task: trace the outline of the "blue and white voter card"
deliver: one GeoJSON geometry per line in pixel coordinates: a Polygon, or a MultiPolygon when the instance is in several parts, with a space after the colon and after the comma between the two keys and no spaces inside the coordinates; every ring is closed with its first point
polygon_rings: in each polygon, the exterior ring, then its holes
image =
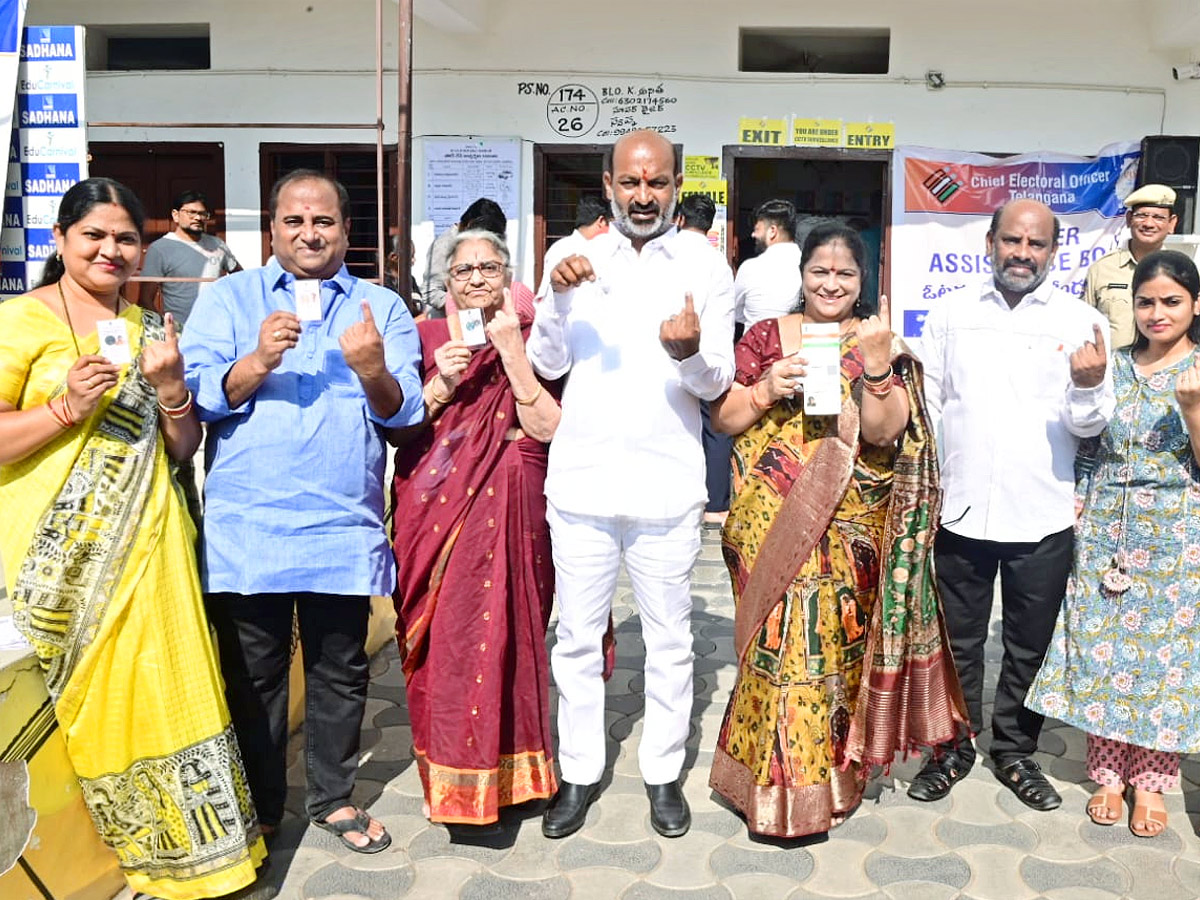
{"type": "Polygon", "coordinates": [[[469,346],[482,346],[487,344],[487,338],[484,326],[482,310],[477,308],[462,308],[457,310],[458,317],[462,333],[462,341],[469,346]]]}
{"type": "Polygon", "coordinates": [[[320,281],[316,279],[296,279],[295,284],[295,297],[297,316],[301,321],[318,322],[323,318],[322,314],[320,290],[320,281]]]}
{"type": "Polygon", "coordinates": [[[100,355],[114,365],[125,365],[130,363],[132,359],[126,320],[119,318],[99,320],[96,324],[100,355]]]}

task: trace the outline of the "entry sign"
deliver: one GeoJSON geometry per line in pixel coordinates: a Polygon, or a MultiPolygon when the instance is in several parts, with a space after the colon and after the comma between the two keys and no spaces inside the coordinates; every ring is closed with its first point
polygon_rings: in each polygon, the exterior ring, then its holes
{"type": "Polygon", "coordinates": [[[893,123],[875,123],[847,122],[845,126],[846,134],[845,146],[852,149],[880,149],[891,150],[895,149],[895,128],[893,123]]]}
{"type": "Polygon", "coordinates": [[[788,141],[787,119],[745,118],[740,118],[738,128],[738,142],[742,144],[776,146],[786,146],[788,141]]]}
{"type": "Polygon", "coordinates": [[[685,177],[680,190],[680,198],[694,194],[703,194],[709,196],[716,206],[727,206],[727,179],[693,179],[685,177]]]}
{"type": "Polygon", "coordinates": [[[843,146],[843,139],[842,132],[843,122],[839,119],[816,119],[795,117],[793,121],[793,143],[798,146],[819,146],[838,147],[843,146]]]}

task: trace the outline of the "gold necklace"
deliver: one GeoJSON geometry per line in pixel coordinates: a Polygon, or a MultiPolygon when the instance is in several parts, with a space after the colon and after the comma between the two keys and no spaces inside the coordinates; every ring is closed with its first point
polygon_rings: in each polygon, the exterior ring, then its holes
{"type": "MultiPolygon", "coordinates": [[[[81,356],[81,352],[73,325],[62,285],[61,277],[56,283],[58,294],[63,308],[64,314],[78,358],[81,356]]],[[[113,317],[119,317],[120,313],[121,297],[118,295],[116,303],[116,310],[113,317]]]]}
{"type": "Polygon", "coordinates": [[[56,283],[59,297],[63,308],[64,314],[72,339],[77,355],[77,359],[81,356],[81,352],[71,318],[62,285],[61,277],[56,283]]]}

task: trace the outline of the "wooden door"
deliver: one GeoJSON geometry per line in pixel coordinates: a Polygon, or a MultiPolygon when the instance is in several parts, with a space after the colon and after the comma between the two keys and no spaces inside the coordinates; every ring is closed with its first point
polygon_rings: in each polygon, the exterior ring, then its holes
{"type": "Polygon", "coordinates": [[[130,187],[137,195],[145,208],[146,216],[144,247],[173,229],[170,214],[175,197],[184,190],[197,189],[206,195],[214,218],[208,230],[223,239],[225,235],[225,178],[223,144],[197,142],[162,143],[90,142],[89,174],[112,178],[130,187]]]}

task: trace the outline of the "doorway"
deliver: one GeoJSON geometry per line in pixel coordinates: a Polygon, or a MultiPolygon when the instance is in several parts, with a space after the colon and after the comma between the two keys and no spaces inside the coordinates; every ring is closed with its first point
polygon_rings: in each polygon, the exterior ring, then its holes
{"type": "Polygon", "coordinates": [[[860,231],[868,250],[863,283],[863,298],[874,309],[879,291],[889,292],[888,231],[889,188],[892,158],[891,151],[849,150],[835,148],[755,147],[730,145],[723,148],[723,167],[728,183],[728,226],[727,251],[730,263],[734,268],[757,252],[751,235],[753,210],[769,198],[791,201],[797,212],[796,241],[802,245],[809,226],[818,219],[835,219],[860,231]]]}
{"type": "Polygon", "coordinates": [[[175,199],[183,190],[199,190],[206,195],[214,217],[209,232],[225,239],[225,178],[223,144],[206,142],[145,143],[89,141],[89,175],[112,178],[129,187],[142,203],[146,213],[143,248],[173,229],[170,214],[175,199]]]}

